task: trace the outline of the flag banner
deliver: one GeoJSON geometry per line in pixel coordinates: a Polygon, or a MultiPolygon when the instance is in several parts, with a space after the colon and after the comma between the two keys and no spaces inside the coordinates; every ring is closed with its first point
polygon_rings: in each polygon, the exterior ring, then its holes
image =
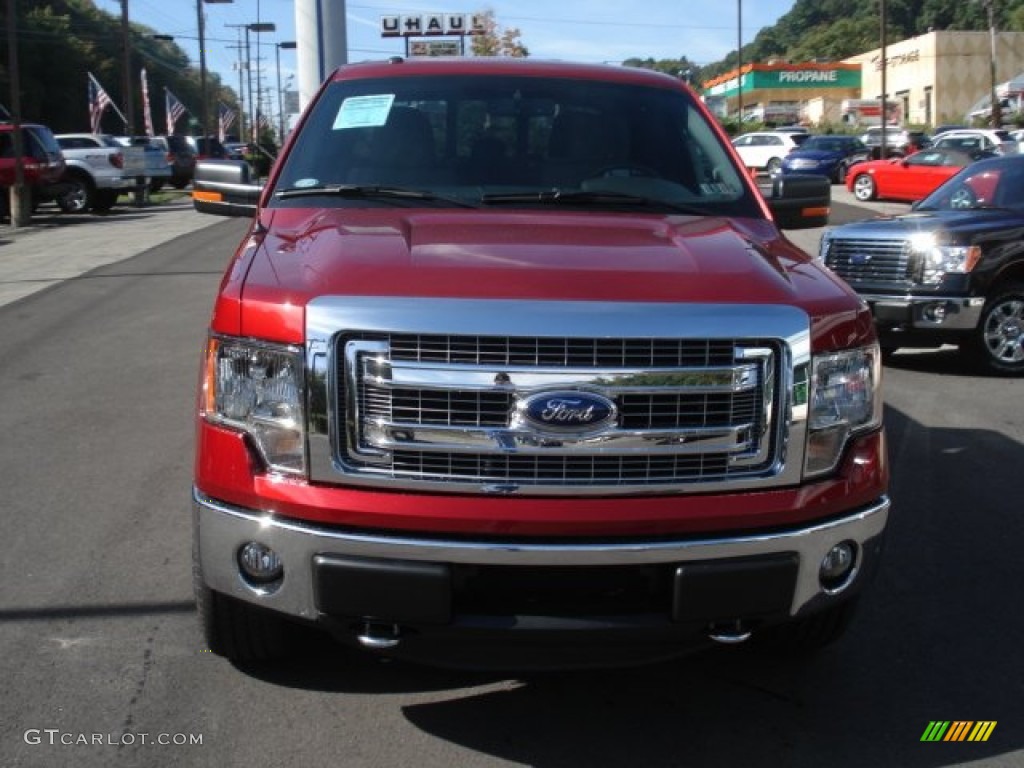
{"type": "Polygon", "coordinates": [[[146,68],[141,68],[141,88],[143,100],[143,111],[146,136],[151,137],[155,136],[150,103],[146,68]]]}
{"type": "Polygon", "coordinates": [[[88,91],[90,122],[91,133],[99,133],[102,116],[107,107],[113,105],[113,101],[91,72],[88,75],[88,91]]]}
{"type": "Polygon", "coordinates": [[[254,142],[259,143],[259,135],[261,132],[271,130],[272,128],[271,122],[267,116],[261,112],[257,112],[257,115],[254,128],[254,142]]]}
{"type": "Polygon", "coordinates": [[[223,143],[226,139],[227,132],[234,123],[237,117],[236,112],[222,103],[218,103],[218,138],[223,143]]]}
{"type": "Polygon", "coordinates": [[[187,111],[185,107],[173,94],[170,90],[165,87],[165,91],[167,134],[170,135],[174,133],[174,126],[178,119],[187,111]]]}

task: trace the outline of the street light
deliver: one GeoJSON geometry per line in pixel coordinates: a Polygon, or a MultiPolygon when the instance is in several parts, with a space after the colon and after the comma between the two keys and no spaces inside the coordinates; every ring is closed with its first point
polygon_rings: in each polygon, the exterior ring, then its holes
{"type": "Polygon", "coordinates": [[[279,107],[279,131],[278,138],[279,144],[283,144],[284,140],[284,125],[283,98],[281,81],[280,52],[281,49],[292,50],[297,48],[297,43],[294,41],[285,41],[283,42],[275,43],[276,53],[277,88],[279,107]]]}
{"type": "Polygon", "coordinates": [[[202,3],[232,3],[234,0],[196,0],[196,5],[200,62],[200,88],[201,94],[200,117],[203,138],[206,142],[210,134],[208,120],[207,76],[205,42],[205,24],[202,3]]]}
{"type": "MultiPolygon", "coordinates": [[[[249,33],[254,31],[258,34],[262,32],[272,32],[276,31],[275,23],[257,22],[245,25],[245,41],[250,111],[253,107],[252,95],[250,41],[249,33]]],[[[252,131],[254,143],[259,143],[259,120],[262,102],[259,91],[260,85],[259,68],[257,69],[257,96],[256,111],[251,120],[250,130],[252,131]]],[[[259,67],[259,38],[257,38],[257,63],[259,67]]]]}

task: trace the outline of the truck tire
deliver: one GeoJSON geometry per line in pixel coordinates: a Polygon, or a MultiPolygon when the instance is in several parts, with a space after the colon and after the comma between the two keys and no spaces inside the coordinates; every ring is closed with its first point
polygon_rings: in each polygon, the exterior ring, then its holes
{"type": "Polygon", "coordinates": [[[91,180],[83,174],[78,172],[68,173],[64,182],[67,186],[67,190],[56,199],[58,207],[65,213],[87,213],[92,207],[95,200],[95,188],[91,180]]]}
{"type": "Polygon", "coordinates": [[[789,653],[804,653],[816,651],[829,645],[841,638],[850,624],[858,602],[857,597],[810,615],[787,623],[770,627],[755,635],[759,646],[775,651],[789,653]]]}
{"type": "Polygon", "coordinates": [[[113,208],[117,201],[119,195],[116,190],[96,190],[92,207],[92,212],[104,213],[113,208]]]}
{"type": "Polygon", "coordinates": [[[986,303],[978,326],[966,347],[966,351],[977,361],[986,372],[1004,376],[1024,376],[1024,283],[1009,283],[998,290],[986,303]]]}
{"type": "Polygon", "coordinates": [[[234,661],[245,662],[275,659],[285,655],[287,648],[284,620],[268,611],[214,591],[204,584],[198,561],[193,559],[193,583],[199,619],[207,650],[234,661]]]}

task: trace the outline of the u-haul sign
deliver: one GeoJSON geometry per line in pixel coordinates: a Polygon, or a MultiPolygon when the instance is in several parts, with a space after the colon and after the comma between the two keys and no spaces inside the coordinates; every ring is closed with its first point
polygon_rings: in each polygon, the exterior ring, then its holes
{"type": "Polygon", "coordinates": [[[477,14],[428,14],[424,15],[390,15],[381,17],[381,37],[457,36],[485,34],[486,30],[484,16],[477,14]]]}

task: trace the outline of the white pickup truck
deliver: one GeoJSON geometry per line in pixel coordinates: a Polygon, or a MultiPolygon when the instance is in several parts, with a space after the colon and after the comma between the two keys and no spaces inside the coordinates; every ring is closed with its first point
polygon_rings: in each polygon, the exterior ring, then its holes
{"type": "Polygon", "coordinates": [[[66,213],[105,212],[112,208],[121,194],[134,192],[138,189],[145,189],[151,179],[158,176],[170,176],[170,171],[159,148],[140,145],[124,146],[111,136],[105,134],[75,133],[55,136],[66,161],[66,170],[63,179],[66,191],[57,199],[58,206],[66,213]]]}

